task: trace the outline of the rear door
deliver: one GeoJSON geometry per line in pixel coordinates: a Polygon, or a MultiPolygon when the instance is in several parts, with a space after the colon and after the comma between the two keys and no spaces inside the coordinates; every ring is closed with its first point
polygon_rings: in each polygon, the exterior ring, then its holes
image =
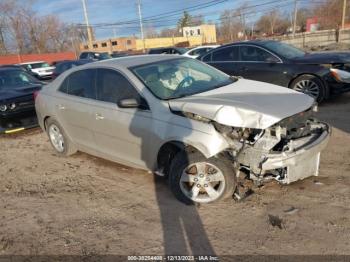
{"type": "Polygon", "coordinates": [[[135,108],[119,108],[117,104],[119,100],[133,98],[140,101],[141,96],[125,75],[120,72],[113,69],[104,69],[102,68],[97,70],[97,79],[96,83],[97,93],[97,99],[92,107],[95,117],[92,126],[95,137],[96,143],[100,152],[113,160],[133,166],[142,167],[146,167],[147,151],[148,145],[151,141],[152,116],[150,110],[143,110],[135,108]]]}
{"type": "Polygon", "coordinates": [[[96,76],[96,69],[86,69],[73,72],[65,79],[59,89],[57,100],[55,100],[55,105],[59,119],[58,120],[62,125],[64,129],[73,140],[76,143],[82,146],[90,148],[95,148],[94,138],[92,130],[92,127],[95,117],[90,105],[92,101],[96,98],[95,82],[96,76]]]}
{"type": "Polygon", "coordinates": [[[239,47],[237,46],[231,46],[227,47],[224,47],[217,50],[209,53],[208,55],[204,56],[202,60],[212,66],[230,75],[239,76],[239,47]]]}

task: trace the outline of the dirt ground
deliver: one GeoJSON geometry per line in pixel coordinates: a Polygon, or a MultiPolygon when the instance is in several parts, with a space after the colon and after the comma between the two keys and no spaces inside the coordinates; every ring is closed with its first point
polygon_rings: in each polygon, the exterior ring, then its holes
{"type": "Polygon", "coordinates": [[[216,204],[197,207],[184,205],[175,200],[162,179],[157,179],[151,174],[106,161],[81,153],[68,158],[58,157],[54,152],[45,134],[38,129],[17,134],[0,137],[0,255],[20,254],[25,255],[56,255],[71,254],[80,255],[103,254],[136,255],[189,254],[214,254],[218,255],[271,254],[350,254],[350,94],[338,97],[320,106],[319,117],[333,125],[333,135],[327,148],[322,154],[319,177],[314,177],[286,186],[271,183],[261,188],[243,202],[236,202],[232,199],[216,204]]]}

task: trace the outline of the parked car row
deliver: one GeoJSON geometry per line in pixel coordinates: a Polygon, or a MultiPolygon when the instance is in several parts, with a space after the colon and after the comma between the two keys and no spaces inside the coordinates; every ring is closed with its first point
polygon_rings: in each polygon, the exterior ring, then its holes
{"type": "Polygon", "coordinates": [[[42,88],[42,86],[45,84],[29,74],[21,68],[15,67],[1,67],[0,70],[0,133],[10,133],[32,127],[37,126],[37,120],[34,105],[34,93],[42,88]]]}
{"type": "Polygon", "coordinates": [[[117,162],[150,171],[168,178],[170,187],[176,198],[187,204],[212,202],[234,195],[241,196],[242,184],[248,179],[260,184],[273,180],[286,184],[318,174],[320,154],[327,144],[330,133],[330,127],[314,118],[313,113],[317,108],[315,101],[320,102],[332,95],[349,90],[350,76],[349,55],[345,53],[319,54],[309,54],[288,45],[272,41],[251,41],[221,46],[207,46],[190,50],[167,48],[153,50],[150,55],[119,57],[115,59],[108,59],[94,53],[93,58],[74,61],[61,61],[55,65],[53,74],[55,79],[39,92],[43,84],[22,69],[9,67],[0,69],[0,103],[1,125],[5,125],[5,132],[15,132],[27,123],[8,121],[15,115],[27,120],[27,114],[36,119],[42,129],[46,132],[53,147],[59,155],[68,155],[81,151],[117,162]]]}
{"type": "Polygon", "coordinates": [[[54,79],[62,73],[70,68],[88,63],[94,62],[94,60],[83,59],[81,60],[65,60],[56,62],[54,67],[45,62],[30,62],[17,65],[10,65],[0,66],[0,133],[11,133],[38,126],[34,103],[34,95],[47,83],[40,80],[54,79]]]}

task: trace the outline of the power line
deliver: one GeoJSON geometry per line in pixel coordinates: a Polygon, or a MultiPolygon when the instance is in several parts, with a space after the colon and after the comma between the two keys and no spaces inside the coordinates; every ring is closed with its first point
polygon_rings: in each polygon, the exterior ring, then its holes
{"type": "MultiPolygon", "coordinates": [[[[221,16],[220,18],[214,19],[210,19],[213,21],[222,21],[222,19],[227,19],[236,18],[241,16],[252,17],[259,13],[263,13],[271,11],[277,9],[289,6],[293,4],[292,2],[288,3],[281,4],[273,7],[266,8],[259,10],[255,10],[239,13],[241,14],[236,15],[230,14],[231,15],[221,16]]],[[[152,24],[152,27],[156,28],[170,26],[174,25],[174,21],[175,22],[180,18],[173,18],[175,19],[162,20],[156,21],[159,22],[156,26],[152,24]]],[[[129,25],[121,27],[124,29],[136,29],[139,27],[133,25],[127,26],[129,25]]],[[[99,29],[110,29],[110,26],[106,25],[108,26],[103,26],[97,28],[99,29]]],[[[281,0],[279,1],[274,1],[274,2],[293,1],[291,0],[281,0]]],[[[235,12],[236,9],[231,10],[235,12]]],[[[257,5],[261,7],[261,4],[257,5]]],[[[246,11],[249,8],[245,8],[246,11]]]]}
{"type": "MultiPolygon", "coordinates": [[[[229,1],[227,0],[214,0],[216,1],[211,1],[186,8],[167,12],[165,13],[149,16],[144,18],[143,21],[154,21],[157,17],[157,19],[162,18],[166,18],[170,16],[178,15],[180,11],[181,15],[184,11],[194,11],[214,6],[229,1]]],[[[139,20],[128,20],[124,21],[121,21],[113,23],[105,23],[93,24],[92,26],[94,27],[110,25],[117,25],[134,24],[139,22],[139,20]]],[[[80,25],[82,24],[77,24],[80,25]]]]}

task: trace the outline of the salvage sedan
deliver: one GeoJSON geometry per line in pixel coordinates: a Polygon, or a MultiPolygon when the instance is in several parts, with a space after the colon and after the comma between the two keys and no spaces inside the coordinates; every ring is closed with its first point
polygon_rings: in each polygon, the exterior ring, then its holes
{"type": "Polygon", "coordinates": [[[350,91],[350,53],[322,52],[324,53],[307,53],[293,46],[280,42],[268,40],[258,40],[254,41],[240,42],[226,45],[213,50],[198,59],[205,62],[230,75],[240,76],[244,78],[271,83],[290,88],[309,95],[316,99],[318,103],[328,98],[332,95],[350,91]]]}
{"type": "Polygon", "coordinates": [[[60,155],[70,155],[79,150],[130,166],[152,171],[156,174],[168,177],[171,189],[177,198],[186,203],[208,203],[227,197],[240,194],[238,185],[244,180],[252,180],[259,184],[273,179],[286,184],[311,176],[317,176],[321,150],[326,146],[330,132],[328,125],[318,121],[311,116],[315,108],[314,101],[310,96],[270,84],[231,77],[197,60],[171,55],[153,55],[122,58],[84,65],[64,73],[39,93],[36,100],[36,109],[40,125],[47,133],[53,147],[60,155]]]}
{"type": "Polygon", "coordinates": [[[10,133],[37,126],[37,121],[34,103],[34,94],[42,88],[43,83],[38,80],[27,73],[24,70],[12,67],[2,67],[0,70],[0,133],[10,133]]]}

